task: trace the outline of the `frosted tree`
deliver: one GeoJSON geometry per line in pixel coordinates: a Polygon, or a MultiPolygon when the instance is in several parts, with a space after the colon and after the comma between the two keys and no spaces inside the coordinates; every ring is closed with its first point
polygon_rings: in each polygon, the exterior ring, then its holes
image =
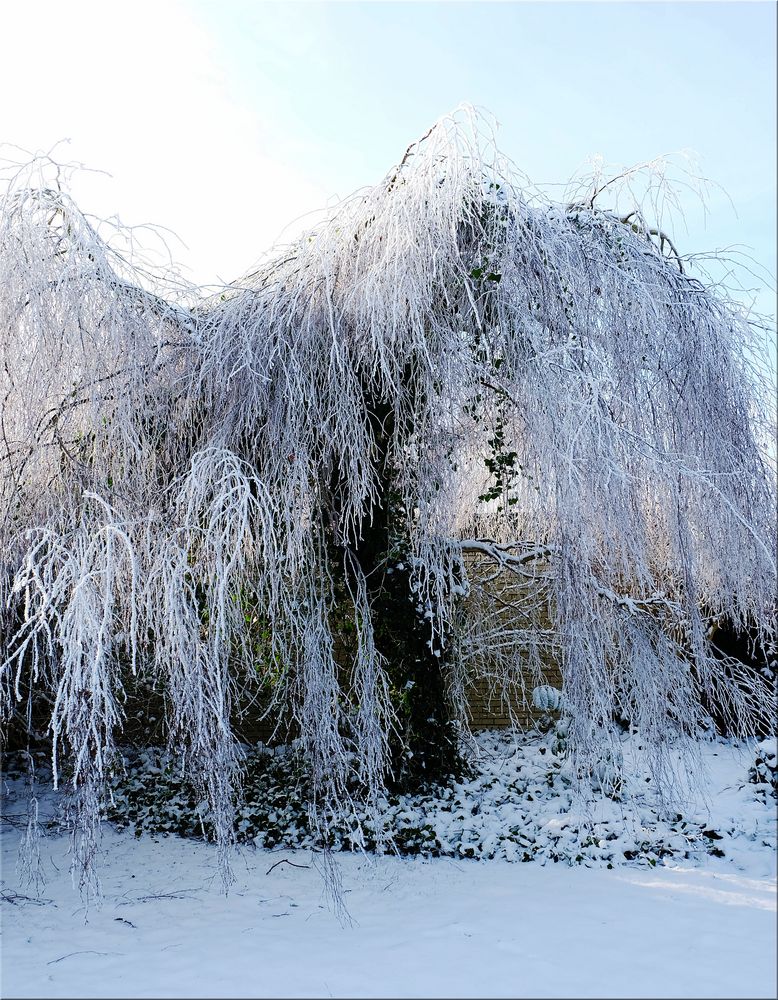
{"type": "Polygon", "coordinates": [[[270,254],[258,270],[214,295],[165,291],[116,249],[116,234],[81,214],[48,164],[39,161],[8,180],[0,212],[0,574],[2,701],[5,723],[43,704],[55,771],[65,764],[74,796],[80,857],[87,865],[96,843],[102,780],[121,742],[125,690],[135,674],[164,691],[168,735],[208,803],[223,853],[232,841],[232,800],[240,778],[240,752],[231,728],[235,709],[273,676],[273,711],[292,713],[312,775],[312,815],[323,831],[357,788],[374,797],[403,762],[390,748],[411,743],[419,778],[450,767],[467,724],[466,685],[484,675],[501,691],[527,698],[550,656],[560,664],[572,746],[585,772],[618,715],[638,726],[660,765],[667,740],[693,740],[709,726],[712,702],[740,734],[773,717],[776,696],[765,678],[715,650],[715,624],[724,619],[765,643],[773,639],[775,489],[769,462],[771,389],[760,360],[758,324],[720,292],[694,277],[663,226],[673,193],[652,168],[581,186],[567,204],[546,200],[496,151],[479,117],[462,112],[438,122],[378,185],[353,196],[297,241],[270,254]]]}

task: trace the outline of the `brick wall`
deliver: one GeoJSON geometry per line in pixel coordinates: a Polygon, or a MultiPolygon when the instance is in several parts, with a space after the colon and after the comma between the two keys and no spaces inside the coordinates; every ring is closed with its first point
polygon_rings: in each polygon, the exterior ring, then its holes
{"type": "MultiPolygon", "coordinates": [[[[512,684],[506,691],[495,679],[499,672],[487,657],[481,657],[468,669],[473,679],[464,692],[473,731],[494,728],[506,728],[515,724],[521,729],[529,729],[541,714],[532,704],[532,690],[536,686],[544,683],[560,689],[562,681],[559,664],[551,651],[540,644],[531,658],[528,650],[517,650],[514,662],[510,664],[512,684]]],[[[542,590],[542,576],[545,566],[540,562],[529,564],[528,571],[536,574],[534,578],[519,577],[506,572],[494,576],[494,564],[477,556],[468,556],[465,561],[471,582],[485,580],[483,587],[471,586],[471,596],[467,599],[466,613],[479,622],[488,623],[499,615],[506,615],[506,604],[515,604],[517,608],[530,610],[516,612],[515,621],[530,632],[548,629],[551,624],[545,594],[542,590]],[[541,595],[536,603],[533,595],[541,595]]]]}
{"type": "MultiPolygon", "coordinates": [[[[530,729],[541,714],[532,704],[532,690],[538,681],[528,671],[523,685],[517,685],[514,690],[504,693],[485,678],[478,679],[465,690],[471,729],[475,731],[497,728],[507,728],[515,723],[520,730],[530,729]]],[[[561,675],[558,665],[549,664],[544,671],[543,683],[561,689],[561,675]]]]}
{"type": "MultiPolygon", "coordinates": [[[[494,728],[506,728],[515,724],[521,729],[529,729],[541,714],[532,706],[532,689],[539,684],[547,684],[561,689],[561,676],[559,665],[547,651],[541,651],[539,655],[539,668],[522,670],[520,662],[515,670],[511,688],[505,692],[493,678],[495,672],[488,660],[479,662],[469,673],[476,676],[465,689],[465,699],[471,729],[475,731],[494,728]]],[[[498,606],[506,597],[520,600],[527,595],[528,584],[518,584],[512,575],[501,575],[476,597],[468,598],[466,607],[469,614],[488,621],[489,616],[495,614],[498,606]]],[[[243,727],[237,726],[239,737],[249,742],[281,743],[298,734],[295,726],[281,725],[274,738],[275,719],[259,722],[247,722],[243,727]]],[[[335,651],[336,659],[346,671],[353,660],[353,634],[335,636],[335,651]]],[[[469,557],[467,561],[468,573],[475,577],[481,568],[492,569],[479,564],[478,559],[469,557]]],[[[541,614],[537,622],[539,629],[548,626],[548,617],[541,614]]]]}

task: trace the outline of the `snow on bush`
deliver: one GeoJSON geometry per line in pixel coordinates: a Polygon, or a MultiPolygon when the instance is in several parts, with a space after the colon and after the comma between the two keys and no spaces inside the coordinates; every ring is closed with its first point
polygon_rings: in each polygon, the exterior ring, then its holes
{"type": "MultiPolygon", "coordinates": [[[[436,856],[611,867],[626,863],[656,864],[662,860],[698,860],[707,855],[729,857],[734,845],[776,848],[776,820],[769,796],[754,796],[750,784],[754,779],[741,750],[731,741],[720,740],[706,745],[707,762],[724,768],[729,798],[714,814],[711,810],[721,797],[709,787],[710,802],[688,793],[686,804],[669,808],[655,786],[639,736],[624,736],[621,750],[632,762],[628,787],[612,781],[595,782],[596,787],[577,781],[557,729],[517,739],[513,734],[493,731],[477,735],[468,776],[414,794],[382,796],[370,810],[355,803],[351,816],[332,825],[326,843],[333,850],[393,851],[405,855],[436,856]]],[[[236,808],[236,840],[260,848],[322,848],[324,844],[309,815],[309,781],[299,744],[271,749],[260,744],[246,749],[245,777],[236,808]]],[[[132,830],[137,837],[149,832],[213,838],[214,828],[207,802],[200,799],[177,760],[163,749],[150,749],[125,753],[123,768],[111,776],[103,814],[119,828],[132,830]]],[[[757,767],[775,763],[775,741],[758,744],[757,767]]],[[[609,756],[602,763],[607,774],[614,765],[609,756]]],[[[64,810],[55,825],[64,827],[64,810]]]]}
{"type": "Polygon", "coordinates": [[[757,745],[755,760],[749,771],[749,781],[757,786],[755,790],[756,795],[765,799],[770,796],[778,799],[778,759],[777,742],[775,738],[770,738],[762,741],[757,745]]]}

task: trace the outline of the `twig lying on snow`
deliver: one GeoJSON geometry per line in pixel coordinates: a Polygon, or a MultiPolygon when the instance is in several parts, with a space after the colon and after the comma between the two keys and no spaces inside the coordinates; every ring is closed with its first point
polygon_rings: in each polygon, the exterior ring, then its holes
{"type": "Polygon", "coordinates": [[[31,897],[8,890],[3,890],[0,894],[0,899],[14,905],[19,905],[22,903],[28,903],[40,906],[49,904],[53,904],[53,900],[46,898],[37,898],[31,897]]]}
{"type": "Polygon", "coordinates": [[[91,954],[103,957],[116,956],[122,955],[125,953],[111,952],[101,952],[93,950],[85,950],[83,951],[78,951],[64,955],[59,958],[45,963],[48,965],[55,964],[68,958],[78,955],[91,954]]]}
{"type": "Polygon", "coordinates": [[[277,862],[271,866],[266,873],[267,876],[278,866],[285,863],[293,867],[304,869],[310,868],[310,865],[301,865],[290,861],[286,859],[282,859],[277,862]]]}

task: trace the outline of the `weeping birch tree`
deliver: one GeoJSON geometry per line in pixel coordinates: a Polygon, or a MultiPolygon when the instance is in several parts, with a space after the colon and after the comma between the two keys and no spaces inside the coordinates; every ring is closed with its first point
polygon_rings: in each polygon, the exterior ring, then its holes
{"type": "Polygon", "coordinates": [[[143,677],[164,693],[166,733],[210,807],[219,846],[228,849],[242,757],[233,729],[236,707],[271,686],[273,712],[292,717],[311,772],[312,814],[323,831],[359,788],[373,798],[403,769],[420,780],[453,768],[467,730],[467,687],[484,676],[500,691],[526,698],[551,657],[561,668],[571,747],[583,767],[600,752],[615,716],[631,720],[660,760],[668,741],[693,741],[709,728],[712,703],[739,735],[773,719],[776,698],[768,679],[715,649],[715,625],[724,620],[767,644],[773,639],[775,489],[769,454],[771,399],[760,357],[758,324],[720,292],[693,276],[658,213],[672,195],[640,172],[582,185],[568,204],[541,197],[496,150],[477,117],[462,114],[440,120],[375,187],[359,192],[295,242],[268,255],[257,271],[211,295],[165,291],[118,251],[111,233],[84,215],[40,161],[8,180],[0,211],[0,628],[4,724],[43,712],[55,773],[66,774],[75,802],[82,860],[95,850],[103,779],[122,741],[126,690],[143,677]]]}

